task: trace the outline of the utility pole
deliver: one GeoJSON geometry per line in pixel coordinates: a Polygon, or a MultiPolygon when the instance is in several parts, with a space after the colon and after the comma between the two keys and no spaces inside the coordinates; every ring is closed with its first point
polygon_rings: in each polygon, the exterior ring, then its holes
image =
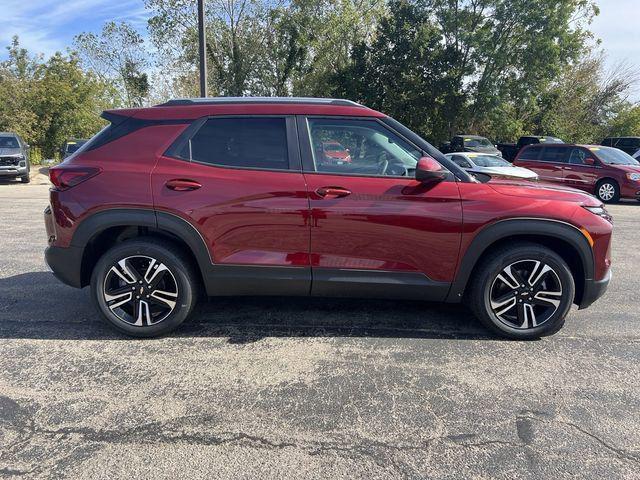
{"type": "Polygon", "coordinates": [[[198,22],[199,44],[199,69],[200,91],[200,97],[207,97],[207,74],[206,51],[206,43],[205,20],[204,0],[198,0],[198,22]]]}

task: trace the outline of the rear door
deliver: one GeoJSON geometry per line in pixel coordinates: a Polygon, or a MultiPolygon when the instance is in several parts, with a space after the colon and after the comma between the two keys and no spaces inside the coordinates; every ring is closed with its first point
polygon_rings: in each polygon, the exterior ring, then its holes
{"type": "Polygon", "coordinates": [[[294,116],[218,116],[200,119],[190,126],[158,162],[152,176],[154,203],[157,210],[181,217],[195,228],[206,243],[212,263],[209,284],[215,283],[215,290],[209,294],[252,294],[257,280],[262,279],[260,293],[309,294],[311,278],[309,252],[309,206],[304,178],[302,174],[294,116]]]}
{"type": "Polygon", "coordinates": [[[303,158],[304,173],[309,191],[312,218],[311,237],[311,253],[313,278],[312,295],[354,295],[396,297],[408,296],[434,300],[444,300],[456,269],[462,229],[462,211],[459,191],[454,179],[427,186],[415,180],[415,166],[423,152],[378,119],[364,118],[299,117],[298,127],[303,158]],[[339,165],[323,157],[322,142],[337,141],[350,151],[351,163],[339,165]]]}
{"type": "Polygon", "coordinates": [[[569,186],[590,192],[594,191],[595,185],[598,179],[598,172],[600,167],[596,165],[589,165],[585,163],[585,159],[590,158],[596,161],[593,155],[586,149],[582,147],[573,147],[568,149],[569,153],[567,163],[564,168],[564,183],[569,186]]]}
{"type": "Polygon", "coordinates": [[[531,160],[526,164],[518,162],[518,166],[523,166],[537,172],[541,181],[556,183],[563,183],[564,167],[566,165],[568,149],[562,146],[533,146],[528,149],[539,149],[539,153],[536,160],[531,160]]]}

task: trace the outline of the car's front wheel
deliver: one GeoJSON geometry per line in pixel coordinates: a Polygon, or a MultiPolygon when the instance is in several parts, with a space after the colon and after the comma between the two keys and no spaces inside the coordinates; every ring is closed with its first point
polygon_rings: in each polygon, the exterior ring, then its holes
{"type": "Polygon", "coordinates": [[[153,238],[139,238],[125,241],[111,248],[99,259],[92,273],[91,284],[92,297],[99,311],[107,322],[124,333],[139,337],[153,337],[167,333],[178,327],[189,315],[197,302],[198,283],[195,271],[189,260],[179,252],[177,246],[165,241],[153,238]]]}
{"type": "Polygon", "coordinates": [[[620,198],[620,189],[617,183],[613,180],[606,179],[599,182],[596,187],[596,195],[602,202],[607,203],[611,203],[618,202],[620,198]]]}
{"type": "Polygon", "coordinates": [[[534,243],[522,242],[498,251],[491,252],[476,271],[469,290],[469,301],[471,309],[480,321],[494,332],[506,337],[516,339],[530,339],[550,335],[561,329],[573,302],[575,294],[575,283],[569,267],[563,259],[550,249],[534,243]]]}

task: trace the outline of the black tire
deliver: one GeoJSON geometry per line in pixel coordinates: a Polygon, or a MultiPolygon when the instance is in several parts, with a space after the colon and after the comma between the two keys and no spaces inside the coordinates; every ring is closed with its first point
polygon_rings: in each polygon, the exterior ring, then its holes
{"type": "Polygon", "coordinates": [[[538,244],[527,242],[518,242],[513,245],[490,252],[476,270],[469,286],[467,298],[468,305],[477,318],[492,331],[507,338],[523,340],[538,338],[554,334],[562,328],[575,297],[575,283],[569,267],[561,257],[551,250],[538,244]],[[504,279],[507,276],[505,272],[507,267],[516,276],[511,278],[520,279],[525,288],[519,286],[511,292],[509,286],[498,277],[502,274],[504,279]],[[529,283],[535,271],[536,262],[540,262],[537,272],[543,271],[547,266],[551,268],[544,276],[540,290],[529,283]],[[500,288],[505,292],[503,296],[495,295],[507,300],[500,308],[491,308],[499,304],[499,299],[493,297],[500,288]],[[521,312],[524,316],[524,322],[518,327],[521,312]],[[527,266],[533,269],[531,275],[527,275],[527,266]],[[511,315],[517,317],[511,321],[507,318],[511,315]],[[558,298],[558,305],[552,304],[558,298]],[[517,300],[512,302],[511,295],[517,300]],[[507,308],[513,303],[511,310],[507,308]],[[501,311],[504,307],[505,313],[501,311]]]}
{"type": "Polygon", "coordinates": [[[20,179],[23,184],[24,183],[30,183],[30,178],[28,174],[24,176],[21,176],[20,179]]]}
{"type": "Polygon", "coordinates": [[[603,179],[598,182],[596,186],[595,194],[598,199],[605,203],[617,203],[620,199],[620,188],[618,184],[615,180],[609,179],[603,179]],[[612,191],[612,197],[611,194],[612,191]]]}
{"type": "MultiPolygon", "coordinates": [[[[106,252],[97,262],[91,276],[91,296],[97,309],[111,326],[128,335],[138,337],[156,337],[167,333],[177,328],[192,312],[197,302],[199,287],[199,278],[194,267],[188,258],[181,251],[181,247],[168,241],[151,237],[143,237],[124,241],[116,245],[106,252]],[[125,277],[111,270],[123,259],[129,259],[128,262],[149,262],[145,265],[165,266],[159,270],[164,271],[159,288],[144,290],[147,282],[134,281],[130,283],[125,277]],[[113,285],[114,279],[121,284],[117,288],[128,290],[129,284],[135,292],[121,309],[112,307],[120,300],[111,301],[112,309],[108,304],[106,297],[107,283],[113,285]],[[175,296],[168,297],[163,293],[164,301],[160,302],[151,298],[164,288],[173,294],[175,286],[175,296]],[[169,312],[154,313],[154,309],[162,310],[163,305],[169,312]],[[137,321],[133,317],[134,310],[139,312],[137,321]],[[176,303],[172,308],[168,303],[176,303]],[[134,321],[142,323],[137,326],[134,321]],[[157,318],[151,318],[157,313],[157,318]],[[155,265],[150,260],[155,260],[155,265]]],[[[136,279],[144,278],[144,274],[132,265],[128,265],[128,271],[132,268],[136,279]]],[[[150,266],[146,271],[152,275],[148,278],[154,278],[150,266]]]]}

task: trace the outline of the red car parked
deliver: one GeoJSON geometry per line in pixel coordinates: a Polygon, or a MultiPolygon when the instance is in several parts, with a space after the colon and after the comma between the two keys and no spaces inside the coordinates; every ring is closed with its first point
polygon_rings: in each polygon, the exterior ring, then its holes
{"type": "Polygon", "coordinates": [[[49,173],[53,186],[45,220],[49,243],[45,259],[59,279],[75,287],[91,286],[91,296],[105,319],[119,330],[135,336],[155,336],[172,330],[188,317],[202,288],[208,295],[278,295],[361,296],[465,302],[485,325],[502,335],[520,339],[552,334],[561,328],[572,303],[584,309],[604,293],[610,279],[611,220],[600,201],[572,189],[508,182],[480,183],[407,128],[383,114],[349,101],[325,99],[222,98],[171,101],[157,107],[108,111],[102,115],[111,124],[49,173]],[[318,162],[318,152],[326,139],[339,139],[353,160],[342,164],[318,162]]]}
{"type": "Polygon", "coordinates": [[[556,183],[586,191],[595,195],[604,202],[616,202],[621,198],[640,199],[640,163],[626,153],[618,149],[604,146],[576,145],[565,144],[545,145],[530,145],[520,152],[514,161],[515,165],[530,169],[539,174],[540,180],[556,183]]]}
{"type": "Polygon", "coordinates": [[[336,141],[329,141],[327,142],[322,142],[322,148],[321,155],[318,160],[324,162],[341,164],[344,163],[350,163],[351,159],[350,152],[343,145],[336,141]]]}

